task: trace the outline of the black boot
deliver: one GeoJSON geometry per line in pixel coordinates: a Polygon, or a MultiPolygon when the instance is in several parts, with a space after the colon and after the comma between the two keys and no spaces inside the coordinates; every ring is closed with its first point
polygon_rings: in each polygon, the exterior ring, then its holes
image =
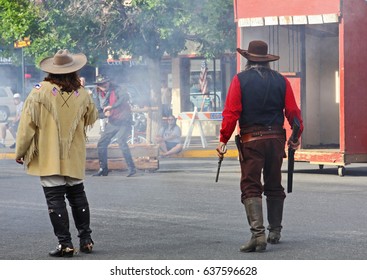
{"type": "Polygon", "coordinates": [[[87,254],[92,252],[93,247],[94,243],[92,239],[90,238],[88,239],[84,239],[82,240],[81,238],[80,243],[80,251],[84,253],[88,253],[87,254]]]}
{"type": "Polygon", "coordinates": [[[86,253],[91,253],[93,248],[94,243],[92,239],[91,238],[91,234],[92,230],[90,228],[90,214],[89,207],[87,206],[85,207],[72,207],[72,211],[75,224],[78,231],[78,236],[80,239],[80,251],[86,253]]]}
{"type": "Polygon", "coordinates": [[[251,228],[252,236],[249,242],[240,247],[240,252],[260,252],[265,251],[267,246],[265,234],[265,228],[263,225],[262,199],[258,197],[248,198],[244,200],[244,203],[246,211],[248,222],[251,228]]]}
{"type": "Polygon", "coordinates": [[[130,150],[127,144],[121,148],[123,155],[128,167],[128,172],[129,170],[127,177],[132,177],[135,173],[136,175],[136,168],[133,160],[132,157],[130,150]]]}
{"type": "MultiPolygon", "coordinates": [[[[91,176],[108,176],[109,171],[108,168],[107,148],[108,147],[103,147],[102,143],[98,142],[97,146],[98,150],[99,163],[100,167],[99,171],[96,173],[91,176]]],[[[101,139],[100,140],[101,142],[101,139]]]]}
{"type": "Polygon", "coordinates": [[[43,187],[48,207],[49,215],[54,231],[54,233],[58,239],[59,243],[58,247],[53,251],[49,252],[49,255],[53,257],[69,257],[73,256],[74,252],[73,245],[71,241],[71,236],[69,230],[69,220],[68,213],[66,207],[65,200],[66,186],[56,186],[54,187],[43,187]]]}
{"type": "Polygon", "coordinates": [[[267,214],[269,225],[268,227],[269,233],[267,240],[268,243],[275,244],[279,243],[281,237],[282,221],[284,202],[284,198],[269,198],[268,196],[267,201],[267,214]]]}
{"type": "Polygon", "coordinates": [[[108,176],[109,171],[107,170],[109,169],[106,169],[100,168],[98,172],[92,175],[93,176],[108,176]]]}
{"type": "Polygon", "coordinates": [[[136,175],[136,168],[130,169],[129,167],[129,172],[127,176],[125,177],[132,177],[135,173],[136,175]]]}
{"type": "Polygon", "coordinates": [[[91,238],[91,234],[92,230],[90,228],[90,213],[88,201],[84,189],[84,185],[82,182],[81,184],[70,186],[67,189],[66,196],[69,201],[72,211],[73,218],[75,223],[75,225],[78,231],[78,236],[80,239],[80,251],[86,253],[92,252],[94,242],[91,238]]]}
{"type": "Polygon", "coordinates": [[[52,257],[73,257],[74,253],[74,249],[72,245],[65,245],[59,244],[55,250],[49,252],[49,255],[52,257]]]}

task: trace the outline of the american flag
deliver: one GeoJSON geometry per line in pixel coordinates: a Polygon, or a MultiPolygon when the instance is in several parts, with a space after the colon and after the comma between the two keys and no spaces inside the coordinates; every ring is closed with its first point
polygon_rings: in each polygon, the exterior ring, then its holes
{"type": "Polygon", "coordinates": [[[58,93],[58,90],[55,86],[52,90],[52,93],[55,97],[58,93]]]}
{"type": "Polygon", "coordinates": [[[201,93],[204,94],[207,92],[207,79],[208,69],[207,65],[206,60],[203,60],[201,64],[201,69],[200,76],[199,80],[201,93]]]}

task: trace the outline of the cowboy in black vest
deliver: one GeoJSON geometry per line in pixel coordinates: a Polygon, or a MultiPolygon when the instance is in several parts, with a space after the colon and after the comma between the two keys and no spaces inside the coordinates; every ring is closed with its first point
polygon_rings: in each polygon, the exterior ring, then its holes
{"type": "Polygon", "coordinates": [[[97,79],[96,84],[105,94],[106,102],[101,104],[103,112],[108,119],[108,122],[98,142],[97,146],[100,165],[99,171],[92,176],[107,176],[108,172],[107,149],[113,137],[117,135],[117,143],[118,143],[128,167],[128,173],[127,177],[133,176],[136,172],[135,164],[134,164],[129,147],[127,143],[127,139],[131,132],[132,118],[131,107],[129,101],[129,96],[126,90],[121,87],[111,84],[110,80],[106,78],[97,79]]]}
{"type": "MultiPolygon", "coordinates": [[[[265,251],[267,243],[275,244],[279,242],[281,233],[284,200],[286,196],[281,183],[281,168],[285,151],[284,114],[290,124],[293,124],[293,119],[297,117],[301,124],[300,135],[303,129],[301,113],[295,101],[294,95],[289,81],[279,73],[270,69],[269,62],[278,60],[279,56],[268,54],[268,45],[262,41],[251,41],[248,50],[237,49],[238,52],[248,60],[244,71],[236,75],[232,81],[227,96],[223,116],[222,127],[220,131],[220,141],[216,149],[219,157],[223,157],[226,151],[225,146],[232,134],[238,121],[240,128],[240,138],[239,143],[241,174],[241,200],[245,207],[248,221],[251,228],[252,236],[251,240],[239,248],[242,252],[265,251]],[[267,213],[269,234],[266,240],[265,229],[263,225],[262,196],[263,192],[267,199],[267,213]],[[264,183],[260,181],[262,174],[264,183]]],[[[288,145],[295,149],[299,147],[299,142],[295,143],[288,140],[288,145]]]]}

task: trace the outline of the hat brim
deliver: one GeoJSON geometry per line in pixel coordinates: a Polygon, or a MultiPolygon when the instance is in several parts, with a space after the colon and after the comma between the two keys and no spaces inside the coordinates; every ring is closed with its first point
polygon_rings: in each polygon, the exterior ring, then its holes
{"type": "Polygon", "coordinates": [[[97,85],[99,84],[103,84],[111,81],[109,80],[111,79],[103,79],[103,80],[96,82],[93,83],[97,85]]]}
{"type": "Polygon", "coordinates": [[[245,50],[238,48],[237,47],[237,52],[239,53],[248,60],[250,61],[257,62],[270,62],[274,61],[279,60],[280,57],[275,55],[270,54],[264,55],[258,55],[250,53],[246,50],[245,50]]]}
{"type": "Polygon", "coordinates": [[[59,66],[54,64],[54,57],[50,57],[46,58],[41,61],[39,66],[42,71],[53,74],[64,74],[76,72],[85,66],[87,62],[87,59],[85,55],[81,53],[77,54],[71,54],[72,58],[73,58],[73,62],[71,65],[63,66],[59,66]]]}

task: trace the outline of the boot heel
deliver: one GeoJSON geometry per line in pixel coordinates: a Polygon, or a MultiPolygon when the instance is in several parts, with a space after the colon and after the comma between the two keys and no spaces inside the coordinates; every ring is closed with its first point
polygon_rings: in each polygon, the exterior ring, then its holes
{"type": "Polygon", "coordinates": [[[108,176],[109,171],[108,169],[104,169],[100,168],[98,172],[92,175],[93,176],[108,176]]]}
{"type": "Polygon", "coordinates": [[[249,252],[262,252],[266,250],[267,244],[265,241],[265,236],[261,236],[256,238],[254,237],[252,237],[250,241],[244,245],[240,247],[240,251],[248,253],[249,252]]]}
{"type": "Polygon", "coordinates": [[[280,240],[281,237],[280,232],[269,232],[268,239],[267,237],[267,242],[271,244],[278,244],[280,240]]]}
{"type": "Polygon", "coordinates": [[[88,254],[92,252],[94,243],[92,239],[90,239],[88,240],[82,241],[80,245],[80,252],[86,253],[88,254]]]}
{"type": "Polygon", "coordinates": [[[265,251],[267,246],[266,243],[264,244],[260,244],[256,246],[255,251],[256,252],[264,252],[265,251]]]}

